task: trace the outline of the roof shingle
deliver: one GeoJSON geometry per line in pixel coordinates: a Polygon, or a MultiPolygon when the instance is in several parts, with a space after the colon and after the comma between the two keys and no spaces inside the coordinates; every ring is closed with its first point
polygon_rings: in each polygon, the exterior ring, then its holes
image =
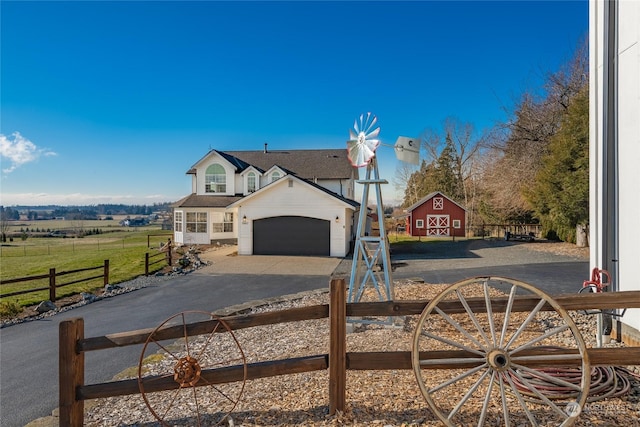
{"type": "MultiPolygon", "coordinates": [[[[275,165],[301,178],[310,180],[317,179],[352,179],[354,172],[357,178],[356,170],[348,160],[346,148],[342,149],[291,150],[259,151],[215,151],[239,169],[239,173],[251,165],[263,171],[267,171],[275,165]]],[[[191,169],[186,173],[195,173],[195,170],[191,169]]]]}

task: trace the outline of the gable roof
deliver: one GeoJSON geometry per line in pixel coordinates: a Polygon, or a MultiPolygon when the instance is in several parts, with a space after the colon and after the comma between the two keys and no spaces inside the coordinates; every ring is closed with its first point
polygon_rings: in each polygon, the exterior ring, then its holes
{"type": "MultiPolygon", "coordinates": [[[[355,209],[359,208],[360,203],[348,198],[344,197],[321,186],[311,181],[300,178],[294,175],[285,175],[285,176],[275,181],[270,183],[256,191],[246,196],[241,198],[243,202],[252,198],[265,191],[269,191],[279,184],[289,179],[294,179],[300,183],[305,184],[330,196],[342,202],[347,204],[355,209]]],[[[227,207],[233,207],[239,200],[236,200],[227,207]]]]}
{"type": "Polygon", "coordinates": [[[300,182],[310,186],[325,193],[330,196],[337,199],[342,202],[347,204],[356,209],[360,206],[360,203],[333,192],[313,182],[299,178],[293,175],[286,175],[276,181],[270,183],[257,191],[246,196],[224,196],[198,195],[193,193],[179,200],[171,205],[172,208],[226,208],[230,207],[240,200],[245,200],[263,191],[268,191],[275,184],[288,178],[295,179],[300,182]]]}
{"type": "MultiPolygon", "coordinates": [[[[304,179],[347,179],[352,178],[355,172],[357,178],[357,172],[348,159],[346,149],[317,149],[315,150],[282,150],[270,151],[266,150],[246,151],[226,151],[212,150],[200,160],[196,164],[214,152],[218,154],[237,168],[238,174],[250,166],[254,166],[255,168],[264,172],[276,165],[291,174],[304,179]]],[[[196,170],[193,166],[186,174],[195,174],[196,170]]]]}
{"type": "Polygon", "coordinates": [[[445,198],[451,202],[465,211],[467,210],[462,206],[453,200],[442,193],[438,191],[429,194],[421,199],[417,202],[412,205],[404,210],[407,212],[411,212],[418,207],[422,205],[429,200],[437,195],[439,195],[445,198]]]}

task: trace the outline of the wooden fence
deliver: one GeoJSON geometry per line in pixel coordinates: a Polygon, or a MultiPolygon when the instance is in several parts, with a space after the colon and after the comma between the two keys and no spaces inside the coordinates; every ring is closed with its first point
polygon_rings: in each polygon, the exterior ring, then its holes
{"type": "Polygon", "coordinates": [[[104,260],[103,266],[90,267],[67,271],[57,272],[55,268],[50,268],[49,273],[47,274],[25,277],[6,280],[0,282],[0,285],[47,279],[48,277],[49,281],[48,286],[12,292],[4,294],[0,294],[0,298],[2,298],[35,292],[49,290],[49,301],[56,302],[56,289],[74,284],[80,283],[102,278],[105,286],[109,283],[109,260],[104,260]],[[98,275],[82,278],[63,283],[58,283],[57,278],[63,276],[89,271],[99,270],[102,269],[102,273],[98,275]]]}
{"type": "Polygon", "coordinates": [[[470,231],[470,235],[481,237],[500,238],[504,238],[507,232],[517,235],[529,235],[531,232],[534,238],[542,238],[541,233],[543,227],[539,224],[516,224],[512,223],[510,224],[483,224],[479,226],[471,227],[470,231]]]}
{"type": "MultiPolygon", "coordinates": [[[[67,271],[57,272],[55,268],[50,268],[48,274],[37,275],[11,279],[0,281],[0,286],[3,285],[48,279],[48,286],[29,289],[5,293],[0,294],[0,298],[13,296],[42,291],[49,290],[49,301],[56,302],[56,289],[75,284],[97,279],[102,278],[104,287],[109,284],[109,260],[104,260],[103,266],[90,267],[67,271]],[[63,276],[89,271],[92,271],[102,269],[102,274],[78,279],[63,283],[58,283],[57,278],[63,276]]],[[[150,267],[158,263],[167,262],[170,267],[172,264],[171,240],[162,251],[152,255],[145,253],[145,276],[150,275],[150,267]]]]}
{"type": "Polygon", "coordinates": [[[148,276],[150,273],[150,267],[153,265],[164,262],[166,261],[169,266],[173,265],[172,264],[172,252],[170,245],[167,250],[163,252],[162,251],[155,254],[151,255],[147,251],[145,254],[145,276],[148,276]]]}
{"type": "MultiPolygon", "coordinates": [[[[166,261],[169,266],[173,265],[172,264],[172,249],[173,247],[171,239],[169,238],[166,243],[161,246],[158,253],[151,255],[147,252],[145,255],[145,276],[148,276],[150,272],[150,266],[166,261]],[[150,261],[153,259],[155,261],[150,261]]],[[[148,246],[149,242],[150,235],[148,235],[148,246]]]]}
{"type": "MultiPolygon", "coordinates": [[[[346,287],[344,279],[333,279],[330,285],[330,303],[272,312],[224,317],[224,322],[232,330],[289,322],[329,318],[330,353],[281,360],[252,363],[245,366],[236,366],[202,370],[203,384],[231,382],[328,369],[329,375],[329,410],[331,414],[346,410],[346,370],[359,370],[412,369],[411,351],[377,352],[346,352],[346,326],[348,317],[376,317],[420,315],[430,301],[399,301],[359,303],[346,303],[346,287]]],[[[59,417],[60,425],[74,427],[83,425],[84,400],[136,394],[140,393],[138,378],[88,385],[84,384],[85,353],[89,352],[145,343],[152,332],[157,341],[212,333],[217,328],[218,320],[168,327],[159,331],[148,329],[84,338],[84,323],[82,317],[61,322],[59,338],[59,417]]],[[[566,310],[640,308],[640,290],[614,293],[592,293],[560,295],[553,298],[566,310]]],[[[640,347],[622,348],[588,348],[588,356],[592,366],[631,365],[640,363],[640,347]]],[[[146,393],[180,388],[173,378],[160,379],[141,378],[146,393]]],[[[515,301],[511,308],[512,312],[531,311],[540,298],[525,297],[515,301]]],[[[446,313],[464,313],[465,309],[459,302],[451,301],[437,305],[446,313]]],[[[435,359],[451,358],[450,352],[427,351],[419,353],[421,359],[435,359]]],[[[471,309],[477,313],[486,312],[485,299],[468,299],[471,309]]],[[[504,311],[508,303],[506,297],[492,299],[493,312],[504,311]]],[[[430,364],[432,369],[447,369],[452,367],[443,362],[430,364]]],[[[541,310],[554,310],[548,303],[541,310]]]]}

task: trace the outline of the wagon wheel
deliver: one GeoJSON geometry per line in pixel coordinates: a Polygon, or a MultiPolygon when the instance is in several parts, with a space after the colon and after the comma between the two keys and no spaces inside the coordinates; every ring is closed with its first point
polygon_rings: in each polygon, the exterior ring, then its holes
{"type": "Polygon", "coordinates": [[[218,425],[226,421],[239,401],[243,391],[247,374],[246,359],[239,343],[229,327],[223,320],[210,313],[202,311],[186,311],[174,315],[163,322],[150,334],[146,341],[141,354],[138,369],[138,383],[141,394],[148,408],[155,418],[164,426],[170,425],[166,420],[195,419],[197,426],[205,426],[218,425]],[[181,337],[176,341],[175,336],[181,337]]]}
{"type": "Polygon", "coordinates": [[[480,277],[461,281],[450,286],[429,303],[420,316],[413,336],[412,365],[422,394],[437,417],[447,426],[466,425],[499,425],[568,426],[573,424],[588,397],[590,380],[590,366],[586,348],[581,334],[567,312],[553,299],[531,285],[512,279],[497,277],[480,277]],[[535,306],[522,313],[512,312],[520,296],[533,297],[535,306]],[[563,364],[562,373],[569,371],[578,379],[571,381],[554,374],[553,368],[563,364]],[[504,303],[499,305],[491,296],[505,296],[504,303]],[[550,311],[543,311],[544,306],[551,307],[550,311]]]}

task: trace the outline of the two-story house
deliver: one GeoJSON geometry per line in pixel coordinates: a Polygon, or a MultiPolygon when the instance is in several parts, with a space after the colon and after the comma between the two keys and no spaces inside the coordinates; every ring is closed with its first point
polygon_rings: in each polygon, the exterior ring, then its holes
{"type": "Polygon", "coordinates": [[[239,255],[305,255],[343,257],[349,253],[355,232],[354,219],[360,206],[354,199],[355,182],[358,178],[358,171],[349,162],[346,149],[296,150],[268,151],[266,143],[262,151],[227,151],[211,150],[186,172],[192,177],[192,194],[173,204],[175,242],[179,244],[209,244],[216,241],[237,242],[239,255]]]}

